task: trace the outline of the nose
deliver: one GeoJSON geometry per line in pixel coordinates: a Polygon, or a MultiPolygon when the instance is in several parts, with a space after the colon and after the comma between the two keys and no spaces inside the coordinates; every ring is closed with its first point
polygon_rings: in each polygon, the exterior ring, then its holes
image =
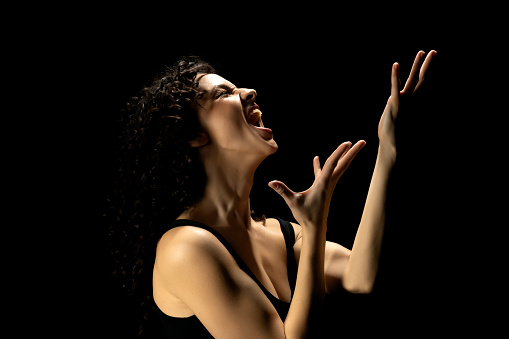
{"type": "Polygon", "coordinates": [[[240,96],[241,100],[245,102],[250,103],[254,102],[257,96],[257,94],[255,90],[253,89],[240,89],[240,96]]]}

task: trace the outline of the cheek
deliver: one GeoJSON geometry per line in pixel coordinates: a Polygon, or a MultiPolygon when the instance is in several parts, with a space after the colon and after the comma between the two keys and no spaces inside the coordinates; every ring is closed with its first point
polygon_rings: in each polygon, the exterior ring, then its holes
{"type": "Polygon", "coordinates": [[[225,103],[216,105],[212,110],[203,113],[201,120],[206,131],[212,139],[217,141],[224,140],[225,142],[229,142],[238,138],[241,134],[246,132],[246,124],[241,107],[232,103],[228,104],[225,103]]]}

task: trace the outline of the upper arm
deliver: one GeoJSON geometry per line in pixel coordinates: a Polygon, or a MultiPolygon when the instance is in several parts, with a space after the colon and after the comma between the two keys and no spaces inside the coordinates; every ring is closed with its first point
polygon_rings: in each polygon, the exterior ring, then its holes
{"type": "Polygon", "coordinates": [[[156,269],[161,271],[168,289],[192,310],[201,322],[214,337],[225,338],[284,338],[284,326],[275,309],[260,288],[245,272],[240,269],[233,258],[223,245],[209,232],[199,229],[187,229],[170,239],[162,238],[158,246],[156,258],[156,269]]]}
{"type": "MultiPolygon", "coordinates": [[[[335,291],[340,287],[344,288],[343,285],[343,279],[351,252],[350,250],[339,244],[331,241],[326,241],[324,264],[325,282],[325,289],[327,294],[335,291]]],[[[294,251],[297,263],[297,265],[299,261],[302,242],[302,228],[299,224],[292,223],[295,232],[296,240],[294,246],[294,251]]]]}

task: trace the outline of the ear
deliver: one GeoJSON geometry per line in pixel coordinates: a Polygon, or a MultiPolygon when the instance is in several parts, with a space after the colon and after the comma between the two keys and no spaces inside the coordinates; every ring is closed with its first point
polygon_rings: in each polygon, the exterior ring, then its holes
{"type": "Polygon", "coordinates": [[[204,132],[200,132],[197,138],[194,139],[188,142],[191,147],[201,147],[207,144],[209,140],[209,139],[208,135],[204,132]]]}

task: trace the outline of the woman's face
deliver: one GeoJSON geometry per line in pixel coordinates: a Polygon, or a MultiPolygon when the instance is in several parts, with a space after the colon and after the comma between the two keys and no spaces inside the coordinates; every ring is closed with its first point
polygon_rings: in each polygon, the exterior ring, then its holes
{"type": "Polygon", "coordinates": [[[273,138],[272,130],[265,128],[260,118],[261,112],[255,101],[257,94],[255,90],[235,87],[232,83],[216,74],[198,74],[199,90],[203,91],[203,96],[197,100],[198,115],[202,127],[208,138],[207,146],[211,146],[221,151],[239,152],[243,154],[254,154],[265,157],[275,152],[278,146],[273,138]]]}

